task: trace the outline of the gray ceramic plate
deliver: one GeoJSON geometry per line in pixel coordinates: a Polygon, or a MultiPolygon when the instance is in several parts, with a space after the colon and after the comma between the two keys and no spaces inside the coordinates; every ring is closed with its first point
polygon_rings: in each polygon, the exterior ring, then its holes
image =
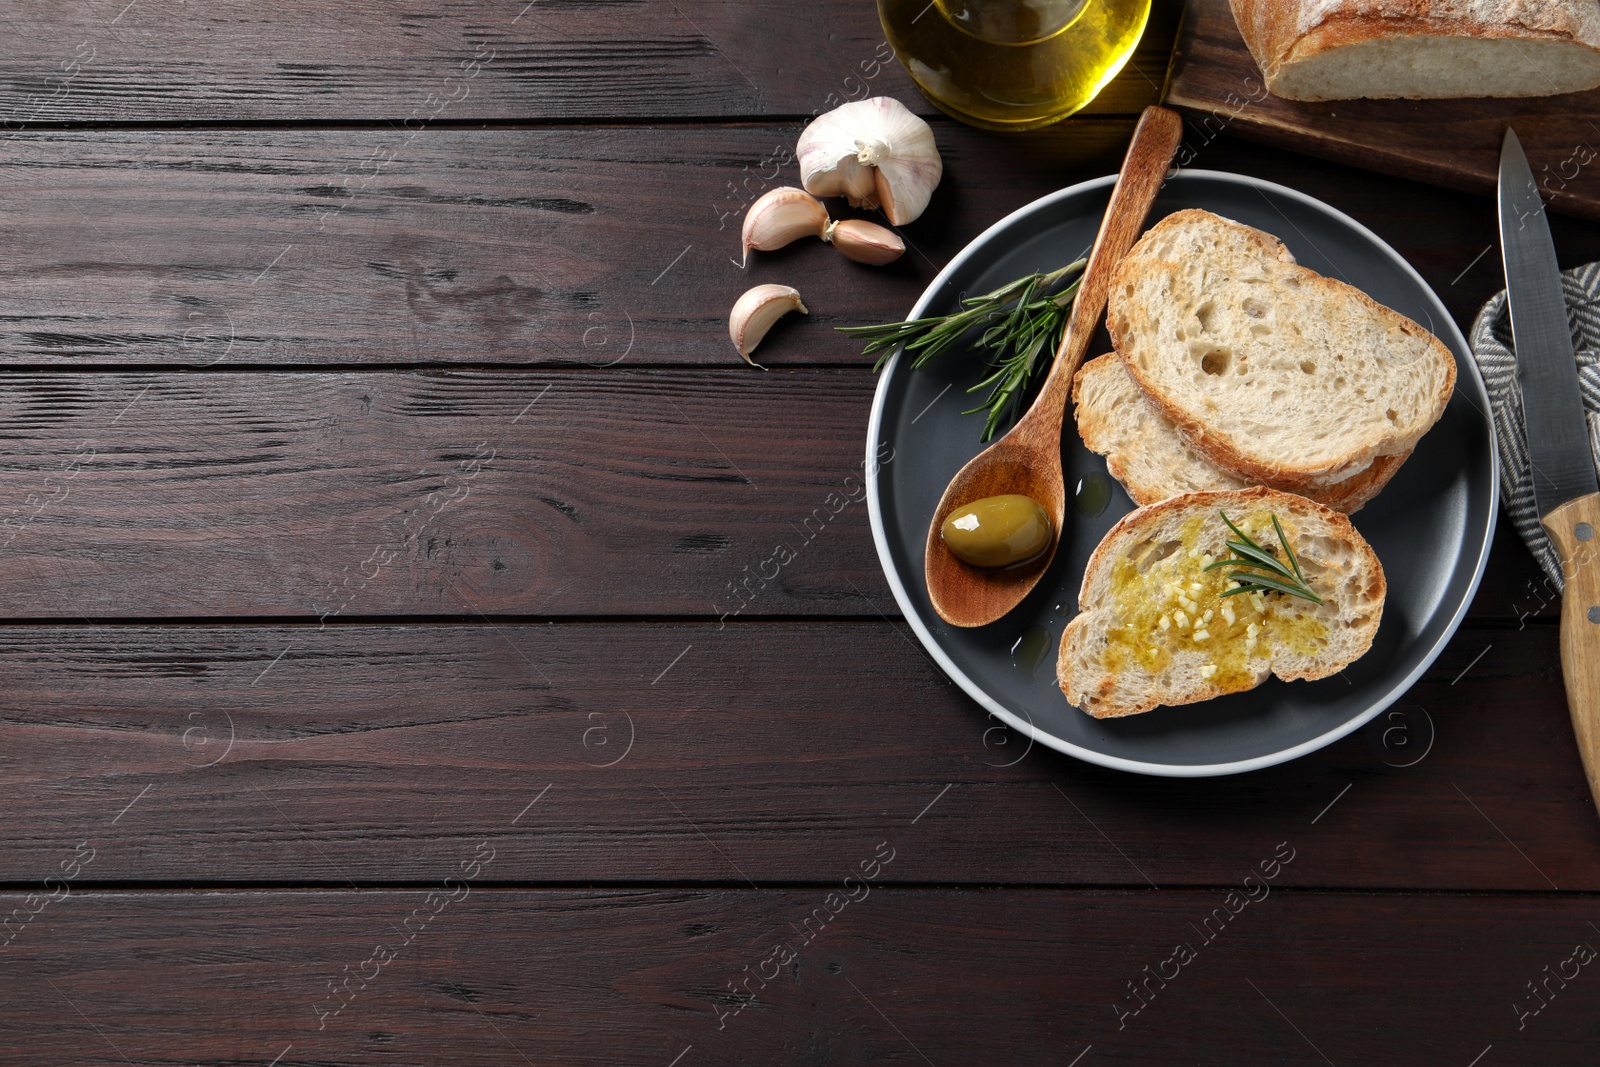
{"type": "MultiPolygon", "coordinates": [[[[1319,748],[1362,726],[1403,694],[1430,665],[1452,636],[1479,582],[1494,531],[1498,480],[1485,388],[1459,330],[1434,293],[1402,258],[1361,224],[1310,197],[1272,183],[1216,172],[1183,170],[1167,183],[1156,202],[1151,221],[1182,208],[1205,208],[1278,236],[1304,266],[1352,284],[1432,330],[1455,353],[1459,378],[1446,412],[1384,492],[1352,519],[1383,561],[1390,591],[1373,649],[1339,676],[1312,683],[1270,681],[1250,692],[1121,719],[1098,721],[1070,706],[1054,682],[1054,661],[1062,629],[1076,611],[1077,592],[1088,556],[1114,522],[1134,507],[1097,456],[1085,450],[1069,419],[1062,438],[1068,487],[1109,483],[1110,505],[1095,515],[1069,505],[1068,528],[1054,562],[1033,593],[1005,619],[974,631],[950,627],[931,609],[923,578],[923,549],[930,516],[949,478],[979,450],[980,416],[960,414],[974,403],[964,390],[978,380],[981,360],[953,352],[919,373],[897,357],[881,376],[871,416],[867,455],[893,455],[869,479],[869,507],[876,546],[897,601],[918,637],[949,676],[990,713],[1041,743],[1091,762],[1141,773],[1176,776],[1221,775],[1273,765],[1319,748]],[[1043,659],[1031,668],[1027,652],[1043,647],[1043,659]]],[[[909,317],[950,310],[962,293],[981,293],[1029,272],[1054,268],[1085,254],[1098,229],[1114,178],[1107,176],[1048,195],[991,227],[957,256],[922,295],[909,317]]],[[[1090,357],[1108,350],[1101,335],[1090,357]]]]}

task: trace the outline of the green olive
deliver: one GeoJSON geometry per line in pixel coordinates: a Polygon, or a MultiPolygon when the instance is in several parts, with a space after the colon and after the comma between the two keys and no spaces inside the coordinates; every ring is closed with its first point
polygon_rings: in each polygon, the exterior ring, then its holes
{"type": "Polygon", "coordinates": [[[1034,559],[1046,550],[1051,542],[1052,524],[1043,506],[1028,496],[1011,494],[985,498],[966,504],[952,512],[942,525],[941,536],[946,546],[958,558],[976,567],[1004,567],[1034,559]]]}

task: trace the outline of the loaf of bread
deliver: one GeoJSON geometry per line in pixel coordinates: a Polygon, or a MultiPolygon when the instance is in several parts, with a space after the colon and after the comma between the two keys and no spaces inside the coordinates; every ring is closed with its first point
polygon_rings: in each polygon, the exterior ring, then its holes
{"type": "Polygon", "coordinates": [[[1285,99],[1308,101],[1375,98],[1524,97],[1573,92],[1600,86],[1600,6],[1593,0],[1230,0],[1243,39],[1263,73],[1268,90],[1285,99]]]}
{"type": "Polygon", "coordinates": [[[1237,491],[1189,493],[1131,512],[1113,527],[1090,558],[1079,594],[1079,613],[1064,630],[1056,677],[1069,702],[1096,718],[1119,717],[1251,689],[1271,675],[1287,680],[1324,678],[1337,672],[1368,651],[1380,622],[1387,587],[1378,557],[1344,516],[1302,497],[1259,487],[1237,491]],[[1248,592],[1225,596],[1231,580],[1227,569],[1205,570],[1206,565],[1232,555],[1224,542],[1234,538],[1221,515],[1225,514],[1259,545],[1285,559],[1271,520],[1277,516],[1309,586],[1323,600],[1320,604],[1281,592],[1248,592]]]}
{"type": "Polygon", "coordinates": [[[1145,233],[1116,268],[1110,284],[1107,322],[1115,347],[1143,395],[1209,463],[1249,483],[1313,493],[1355,476],[1383,457],[1403,458],[1441,415],[1453,389],[1456,370],[1451,352],[1425,329],[1346,284],[1298,266],[1282,243],[1272,236],[1205,211],[1190,209],[1168,216],[1145,233]]]}
{"type": "MultiPolygon", "coordinates": [[[[1174,425],[1149,403],[1114,352],[1086,362],[1075,375],[1073,390],[1078,430],[1088,449],[1105,456],[1107,467],[1137,505],[1148,505],[1186,492],[1247,489],[1249,482],[1216,467],[1186,441],[1174,425]]],[[[1339,482],[1306,493],[1312,500],[1351,515],[1383,489],[1406,456],[1381,456],[1363,470],[1339,482]]]]}

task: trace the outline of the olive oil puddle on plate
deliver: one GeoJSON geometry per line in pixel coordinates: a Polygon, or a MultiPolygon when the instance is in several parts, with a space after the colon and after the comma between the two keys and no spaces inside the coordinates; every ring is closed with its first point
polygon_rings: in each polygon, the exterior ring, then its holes
{"type": "Polygon", "coordinates": [[[1015,665],[1029,676],[1033,675],[1041,663],[1047,658],[1053,644],[1052,633],[1047,629],[1038,625],[1028,627],[1011,647],[1011,654],[1015,665]]]}
{"type": "MultiPolygon", "coordinates": [[[[1011,647],[1010,652],[1014,665],[1027,676],[1033,676],[1049,656],[1055,644],[1055,638],[1046,626],[1034,625],[1024,630],[1011,647]]],[[[1074,493],[1075,509],[1084,517],[1093,518],[1103,514],[1110,504],[1112,493],[1111,480],[1104,474],[1092,473],[1079,480],[1074,493]]],[[[1076,614],[1072,602],[1064,601],[1053,605],[1052,616],[1063,618],[1076,614]]]]}
{"type": "Polygon", "coordinates": [[[1092,473],[1087,475],[1078,482],[1074,496],[1075,509],[1083,516],[1092,518],[1101,515],[1109,505],[1112,494],[1110,480],[1107,476],[1097,473],[1092,473]]]}

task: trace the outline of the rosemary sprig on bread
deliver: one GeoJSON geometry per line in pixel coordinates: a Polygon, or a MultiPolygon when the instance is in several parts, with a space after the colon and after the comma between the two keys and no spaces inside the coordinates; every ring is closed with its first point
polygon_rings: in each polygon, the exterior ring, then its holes
{"type": "Polygon", "coordinates": [[[1271,521],[1287,560],[1281,561],[1242,530],[1224,512],[1218,511],[1224,522],[1239,540],[1226,540],[1225,545],[1233,554],[1232,558],[1216,561],[1203,568],[1207,571],[1228,568],[1228,577],[1232,579],[1232,587],[1221,593],[1222,597],[1259,592],[1276,591],[1321,604],[1323,600],[1308,584],[1288,538],[1276,514],[1271,514],[1271,521]]]}
{"type": "Polygon", "coordinates": [[[1130,512],[1112,528],[1088,561],[1078,599],[1079,612],[1062,633],[1057,679],[1069,702],[1095,718],[1118,717],[1249,690],[1273,675],[1286,681],[1319,679],[1337,673],[1369,650],[1380,622],[1387,588],[1382,568],[1371,548],[1345,516],[1305,498],[1261,487],[1234,491],[1186,493],[1130,512]],[[1258,547],[1275,531],[1281,545],[1297,544],[1293,565],[1275,559],[1307,586],[1314,580],[1319,602],[1287,594],[1263,581],[1271,568],[1255,567],[1250,579],[1267,588],[1233,590],[1234,578],[1225,572],[1239,560],[1216,561],[1235,544],[1258,547]]]}

